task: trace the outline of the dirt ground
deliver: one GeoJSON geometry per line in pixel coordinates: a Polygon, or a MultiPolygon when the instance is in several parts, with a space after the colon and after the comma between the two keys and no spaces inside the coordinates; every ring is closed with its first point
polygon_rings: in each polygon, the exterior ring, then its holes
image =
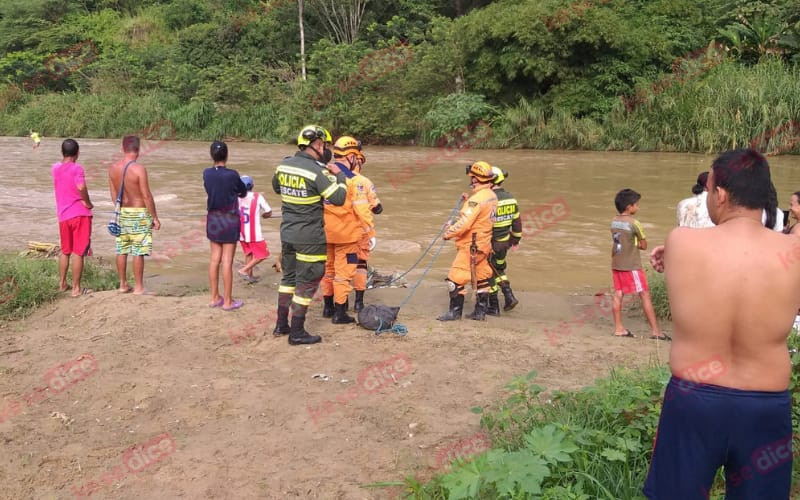
{"type": "MultiPolygon", "coordinates": [[[[288,345],[285,337],[274,338],[271,333],[276,297],[274,285],[266,281],[252,286],[236,285],[237,296],[247,302],[237,313],[207,308],[208,296],[159,296],[139,297],[103,291],[74,299],[65,297],[40,309],[33,317],[0,329],[0,432],[3,453],[0,498],[56,499],[91,493],[93,498],[140,499],[154,498],[369,499],[390,498],[388,489],[363,488],[371,482],[400,480],[409,474],[425,480],[436,472],[437,455],[479,432],[479,417],[470,408],[491,405],[504,396],[503,387],[513,376],[537,370],[539,384],[551,389],[579,388],[608,373],[611,367],[666,362],[669,344],[644,338],[611,338],[612,321],[596,312],[593,294],[578,295],[519,292],[520,307],[496,319],[439,323],[434,317],[446,309],[446,291],[424,284],[398,318],[410,330],[407,336],[376,335],[359,327],[334,325],[321,318],[320,304],[313,304],[306,329],[323,336],[323,343],[309,347],[288,345]],[[545,330],[560,327],[559,331],[547,337],[545,330]]],[[[409,290],[401,288],[367,291],[367,302],[399,303],[409,290]]],[[[626,327],[641,335],[648,333],[640,312],[627,311],[626,327]]]]}

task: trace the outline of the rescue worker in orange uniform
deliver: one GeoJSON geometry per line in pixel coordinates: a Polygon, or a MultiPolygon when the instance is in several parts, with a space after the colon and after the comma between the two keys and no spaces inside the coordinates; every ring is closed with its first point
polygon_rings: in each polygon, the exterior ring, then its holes
{"type": "Polygon", "coordinates": [[[347,299],[352,287],[351,283],[356,273],[362,241],[366,240],[369,248],[370,241],[374,242],[374,222],[367,194],[369,181],[365,177],[358,175],[363,157],[360,147],[360,142],[349,136],[342,136],[333,145],[335,164],[346,177],[347,196],[344,205],[338,206],[328,203],[324,204],[325,229],[327,244],[327,257],[322,287],[324,302],[323,317],[332,317],[333,324],[343,324],[351,323],[356,320],[347,314],[347,299]]]}
{"type": "MultiPolygon", "coordinates": [[[[376,234],[372,225],[373,230],[363,235],[359,243],[359,251],[358,255],[359,259],[354,280],[353,287],[355,290],[355,300],[354,309],[356,314],[364,308],[363,298],[367,287],[368,270],[368,266],[367,262],[376,244],[376,234]]],[[[361,144],[358,140],[358,157],[359,161],[352,170],[359,195],[366,194],[366,204],[368,205],[370,212],[376,215],[382,213],[383,208],[377,194],[374,184],[367,177],[362,174],[363,167],[366,162],[365,156],[361,150],[361,144]]],[[[354,204],[363,204],[363,196],[358,203],[354,202],[354,204]]]]}
{"type": "Polygon", "coordinates": [[[472,194],[462,196],[465,200],[455,221],[447,225],[443,236],[444,240],[455,239],[458,253],[447,276],[450,298],[449,311],[436,319],[442,321],[461,320],[466,290],[466,284],[472,282],[471,259],[472,234],[476,234],[474,254],[475,263],[476,297],[475,309],[470,317],[475,320],[484,320],[488,304],[489,290],[492,283],[493,271],[488,262],[492,247],[491,245],[493,226],[497,204],[497,197],[491,188],[496,175],[490,165],[482,160],[466,166],[466,173],[470,179],[472,194]]]}

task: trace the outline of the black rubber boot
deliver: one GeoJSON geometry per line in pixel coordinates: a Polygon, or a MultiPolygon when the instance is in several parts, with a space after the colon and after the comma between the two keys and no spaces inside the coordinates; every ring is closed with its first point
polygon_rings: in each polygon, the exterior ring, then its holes
{"type": "Polygon", "coordinates": [[[485,320],[486,310],[487,312],[488,300],[489,294],[485,292],[483,293],[478,293],[476,299],[475,308],[473,312],[470,316],[471,319],[481,321],[485,320]]]}
{"type": "Polygon", "coordinates": [[[486,310],[486,314],[494,316],[500,316],[500,309],[498,293],[497,290],[493,292],[489,293],[488,300],[488,306],[486,310]]]}
{"type": "Polygon", "coordinates": [[[505,301],[503,309],[505,311],[509,311],[513,309],[519,302],[517,298],[515,297],[508,281],[501,284],[501,289],[504,296],[505,301]]]}
{"type": "Polygon", "coordinates": [[[333,296],[323,296],[324,304],[322,316],[325,318],[329,318],[333,317],[334,313],[334,300],[333,296]]]}
{"type": "Polygon", "coordinates": [[[288,321],[289,307],[292,298],[292,294],[284,293],[278,293],[278,300],[276,325],[273,331],[273,335],[278,336],[284,335],[290,333],[290,326],[288,321]]]}
{"type": "Polygon", "coordinates": [[[445,321],[460,320],[462,316],[463,307],[464,303],[464,296],[456,292],[450,292],[450,298],[449,311],[443,315],[436,318],[440,321],[445,321]]]}
{"type": "Polygon", "coordinates": [[[332,323],[337,324],[347,324],[355,322],[355,319],[347,314],[346,308],[346,304],[335,304],[334,308],[335,310],[332,321],[332,323]]]}
{"type": "Polygon", "coordinates": [[[354,311],[357,313],[361,311],[364,307],[363,299],[364,295],[364,291],[362,290],[356,290],[355,293],[355,298],[354,311]]]}
{"type": "Polygon", "coordinates": [[[322,340],[320,336],[312,335],[304,329],[304,324],[306,316],[307,306],[298,306],[295,304],[292,314],[290,331],[288,341],[290,345],[301,345],[318,343],[322,340]]]}

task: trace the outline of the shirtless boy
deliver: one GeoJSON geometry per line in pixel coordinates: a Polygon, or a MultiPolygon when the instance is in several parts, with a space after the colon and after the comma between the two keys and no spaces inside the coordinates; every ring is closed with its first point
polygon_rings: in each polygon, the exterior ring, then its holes
{"type": "Polygon", "coordinates": [[[715,160],[708,178],[708,211],[716,227],[699,229],[677,228],[671,231],[664,245],[653,250],[650,259],[657,271],[665,273],[674,331],[670,354],[671,380],[667,386],[648,476],[643,491],[651,499],[706,499],[718,467],[726,468],[726,499],[789,499],[792,464],[791,443],[792,438],[791,399],[788,390],[791,366],[786,341],[800,302],[800,263],[787,268],[780,256],[793,251],[795,239],[768,229],[761,223],[762,210],[767,206],[772,185],[767,160],[756,151],[741,149],[724,153],[715,160]]]}
{"type": "Polygon", "coordinates": [[[109,168],[109,185],[112,201],[116,200],[126,165],[128,167],[124,180],[124,189],[119,221],[122,233],[116,239],[117,267],[120,283],[119,292],[126,293],[131,291],[127,278],[127,254],[133,255],[134,283],[133,293],[137,295],[150,294],[145,290],[143,281],[144,267],[144,257],[152,252],[152,230],[160,229],[160,222],[157,216],[155,204],[149,185],[145,167],[135,162],[139,156],[140,144],[139,138],[135,136],[127,136],[123,138],[122,147],[124,158],[109,168]]]}

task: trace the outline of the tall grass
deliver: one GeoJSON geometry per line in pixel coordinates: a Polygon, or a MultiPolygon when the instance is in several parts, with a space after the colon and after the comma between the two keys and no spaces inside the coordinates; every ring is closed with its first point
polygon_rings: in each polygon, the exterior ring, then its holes
{"type": "MultiPolygon", "coordinates": [[[[543,100],[521,100],[499,112],[477,96],[457,94],[439,100],[418,124],[417,136],[422,144],[434,145],[454,130],[466,130],[480,118],[493,119],[491,137],[471,146],[511,148],[714,152],[753,145],[769,153],[800,153],[800,67],[787,64],[778,59],[768,59],[752,67],[726,60],[682,82],[672,79],[669,84],[643,88],[645,93],[632,110],[626,110],[622,98],[613,110],[600,119],[579,118],[552,107],[543,100]]],[[[283,142],[295,128],[313,118],[332,123],[342,130],[369,130],[375,117],[381,116],[379,140],[391,143],[408,139],[413,130],[398,126],[400,113],[383,114],[385,110],[419,106],[416,102],[387,104],[380,94],[364,96],[364,100],[375,100],[375,106],[362,108],[365,113],[351,113],[346,109],[326,108],[313,112],[304,100],[297,98],[233,106],[198,100],[183,103],[177,96],[157,91],[134,96],[119,91],[99,94],[72,93],[17,96],[0,111],[0,135],[27,135],[29,129],[36,129],[49,136],[100,137],[121,137],[166,119],[172,122],[178,139],[208,140],[225,139],[283,142]]]]}
{"type": "Polygon", "coordinates": [[[492,125],[492,147],[521,147],[541,149],[565,149],[714,152],[735,148],[754,146],[768,153],[800,153],[800,67],[786,64],[778,59],[770,59],[753,66],[746,66],[729,61],[725,61],[696,77],[661,88],[651,89],[632,111],[627,111],[621,99],[616,108],[603,119],[578,118],[546,107],[543,103],[521,99],[517,104],[506,109],[492,125]]]}
{"type": "MultiPolygon", "coordinates": [[[[67,295],[58,293],[58,263],[56,259],[36,259],[4,255],[0,255],[0,321],[24,318],[33,312],[37,307],[67,295]]],[[[117,274],[110,268],[90,258],[86,259],[81,281],[83,286],[99,291],[115,289],[117,285],[117,274]]],[[[71,283],[71,268],[68,274],[68,283],[71,283]]]]}
{"type": "Polygon", "coordinates": [[[28,135],[30,129],[34,129],[46,136],[57,137],[119,137],[147,129],[154,124],[168,120],[172,123],[176,139],[204,140],[225,139],[252,140],[276,142],[284,138],[277,132],[280,124],[280,112],[269,104],[262,104],[237,107],[231,106],[217,106],[212,103],[198,101],[182,104],[176,96],[160,92],[153,92],[136,96],[117,93],[96,95],[77,93],[49,94],[29,96],[0,112],[0,135],[28,135]]]}

